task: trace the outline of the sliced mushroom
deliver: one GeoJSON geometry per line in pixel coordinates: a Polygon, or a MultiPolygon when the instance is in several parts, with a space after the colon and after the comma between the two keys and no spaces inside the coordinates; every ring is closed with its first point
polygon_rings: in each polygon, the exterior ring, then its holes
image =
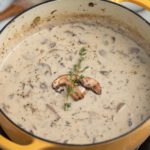
{"type": "Polygon", "coordinates": [[[57,91],[60,87],[65,86],[72,86],[71,82],[68,80],[68,75],[63,75],[61,76],[60,76],[54,80],[52,84],[52,88],[56,90],[57,91]]]}
{"type": "Polygon", "coordinates": [[[78,87],[74,87],[74,91],[71,95],[72,98],[76,101],[83,99],[86,93],[85,91],[81,91],[78,87]]]}
{"type": "Polygon", "coordinates": [[[91,90],[97,94],[100,95],[101,93],[101,88],[100,83],[96,80],[90,77],[85,77],[81,79],[79,79],[79,84],[80,82],[81,86],[76,86],[71,83],[69,79],[69,75],[66,74],[66,75],[59,76],[58,78],[53,81],[52,86],[52,87],[55,91],[60,93],[63,90],[59,90],[64,86],[68,86],[72,88],[73,90],[73,94],[72,92],[71,97],[76,101],[84,98],[84,97],[86,93],[85,89],[84,88],[91,90]],[[81,87],[82,85],[82,89],[81,87]]]}
{"type": "Polygon", "coordinates": [[[88,89],[93,91],[94,92],[99,95],[101,94],[101,88],[100,83],[96,80],[90,77],[85,77],[81,79],[80,78],[80,82],[82,86],[88,89]]]}
{"type": "Polygon", "coordinates": [[[85,91],[82,90],[82,91],[78,88],[80,87],[75,86],[69,81],[68,76],[69,75],[63,75],[54,80],[52,84],[52,88],[55,89],[56,93],[57,92],[61,91],[58,89],[61,88],[63,86],[68,86],[72,87],[74,91],[73,92],[71,95],[72,98],[76,101],[81,99],[84,98],[85,94],[86,94],[85,91]]]}

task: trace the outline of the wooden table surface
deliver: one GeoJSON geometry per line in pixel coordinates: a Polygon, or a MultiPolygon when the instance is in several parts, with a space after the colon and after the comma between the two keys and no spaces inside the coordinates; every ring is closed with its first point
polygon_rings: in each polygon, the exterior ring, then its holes
{"type": "Polygon", "coordinates": [[[47,0],[16,0],[9,8],[4,11],[5,12],[0,13],[0,21],[1,21],[9,17],[14,16],[20,13],[26,9],[32,6],[40,3],[45,1],[47,0]]]}

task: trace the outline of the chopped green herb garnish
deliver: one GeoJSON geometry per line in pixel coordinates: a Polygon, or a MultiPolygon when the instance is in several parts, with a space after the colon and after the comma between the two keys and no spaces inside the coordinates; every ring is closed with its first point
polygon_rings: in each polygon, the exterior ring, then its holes
{"type": "Polygon", "coordinates": [[[65,103],[64,106],[64,110],[67,111],[68,111],[71,106],[71,103],[65,103]]]}
{"type": "Polygon", "coordinates": [[[71,107],[71,103],[68,103],[70,95],[74,93],[74,87],[75,87],[79,85],[78,81],[84,78],[84,76],[80,73],[84,73],[83,72],[90,67],[87,66],[82,69],[81,68],[81,63],[84,61],[86,53],[87,53],[87,51],[84,47],[80,49],[79,54],[79,58],[77,64],[73,65],[73,69],[72,67],[71,71],[69,71],[69,79],[73,86],[73,87],[67,86],[66,93],[66,99],[64,105],[64,110],[66,111],[71,107]]]}

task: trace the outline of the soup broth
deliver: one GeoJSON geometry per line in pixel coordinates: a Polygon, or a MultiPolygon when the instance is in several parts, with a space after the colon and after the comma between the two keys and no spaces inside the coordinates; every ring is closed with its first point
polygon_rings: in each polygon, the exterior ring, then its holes
{"type": "Polygon", "coordinates": [[[45,139],[61,143],[76,144],[88,144],[100,142],[114,138],[132,130],[150,116],[150,58],[142,48],[129,38],[109,28],[107,28],[96,23],[75,22],[73,23],[67,23],[55,26],[51,28],[46,27],[27,37],[19,43],[2,63],[0,73],[0,89],[1,93],[0,98],[0,106],[6,115],[14,121],[17,125],[31,133],[45,139]],[[91,77],[98,81],[102,87],[102,91],[101,95],[98,95],[89,90],[86,90],[87,92],[83,99],[75,102],[70,96],[68,100],[71,105],[68,111],[64,111],[64,104],[66,96],[66,90],[59,93],[52,88],[52,82],[58,77],[68,73],[77,62],[79,57],[79,50],[84,47],[86,50],[86,55],[84,60],[82,63],[82,67],[89,67],[82,73],[86,76],[91,77]]]}

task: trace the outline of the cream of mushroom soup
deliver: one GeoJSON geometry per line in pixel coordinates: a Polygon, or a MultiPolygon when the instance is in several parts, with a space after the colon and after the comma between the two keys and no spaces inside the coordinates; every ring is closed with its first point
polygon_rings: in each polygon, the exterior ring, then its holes
{"type": "Polygon", "coordinates": [[[144,50],[136,43],[126,36],[121,35],[120,33],[95,23],[76,22],[72,23],[66,23],[61,25],[57,25],[51,28],[46,27],[27,37],[18,44],[4,61],[1,66],[0,75],[0,89],[1,93],[0,98],[0,106],[6,115],[14,121],[17,125],[31,133],[45,139],[61,143],[76,144],[89,144],[111,139],[130,131],[144,121],[148,117],[150,116],[150,56],[146,54],[144,50]],[[68,73],[73,66],[77,62],[79,55],[79,50],[84,47],[87,50],[84,61],[82,63],[82,68],[89,66],[84,72],[85,75],[94,79],[99,82],[102,88],[102,92],[100,95],[95,93],[90,90],[86,90],[86,94],[82,100],[75,101],[70,97],[71,108],[67,112],[63,109],[66,91],[56,92],[52,87],[52,82],[58,77],[68,73]]]}

